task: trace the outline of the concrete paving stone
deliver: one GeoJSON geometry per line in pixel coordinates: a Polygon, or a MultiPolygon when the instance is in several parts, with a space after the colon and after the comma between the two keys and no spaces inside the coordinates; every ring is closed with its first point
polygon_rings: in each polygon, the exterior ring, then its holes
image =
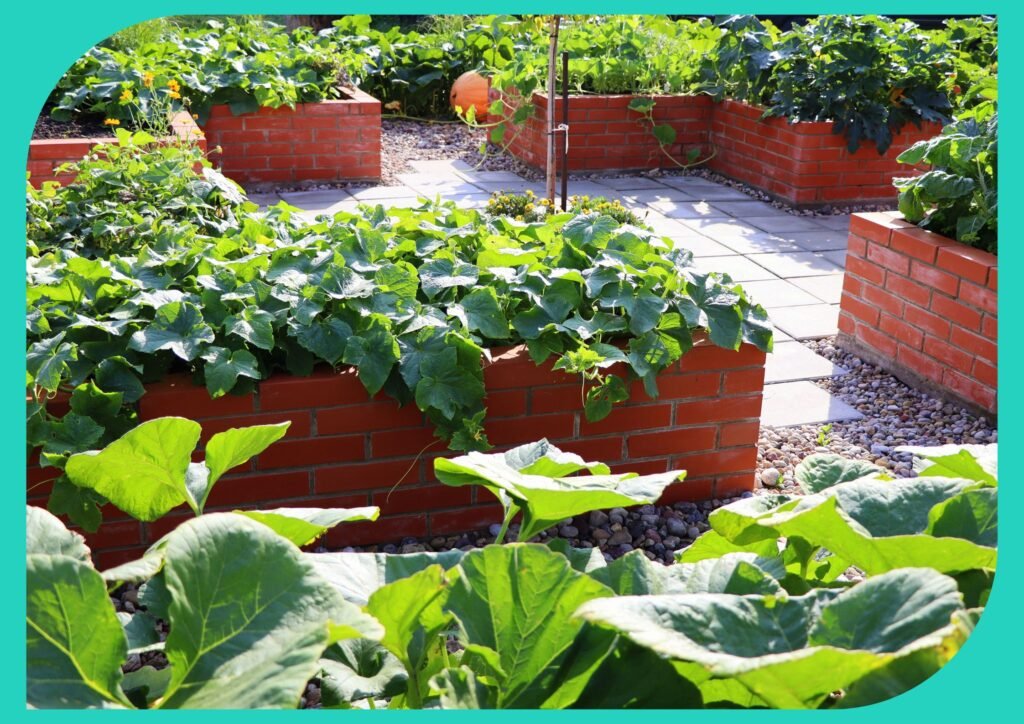
{"type": "MultiPolygon", "coordinates": [[[[568,185],[568,192],[569,196],[586,196],[595,197],[599,196],[612,199],[620,197],[615,191],[606,186],[594,181],[587,180],[575,181],[570,178],[568,185]]],[[[556,191],[560,194],[561,184],[560,179],[556,182],[556,191]]]]}
{"type": "Polygon", "coordinates": [[[669,218],[682,219],[696,219],[729,218],[728,214],[703,201],[683,200],[661,200],[647,203],[649,206],[669,218]]]}
{"type": "Polygon", "coordinates": [[[748,217],[765,217],[770,215],[777,210],[765,203],[748,198],[745,200],[717,200],[712,202],[712,206],[724,212],[730,216],[738,218],[742,220],[748,217]]]}
{"type": "Polygon", "coordinates": [[[445,172],[429,172],[407,173],[398,174],[396,178],[404,185],[415,188],[417,187],[447,185],[463,183],[469,183],[457,172],[453,170],[445,172]]]}
{"type": "Polygon", "coordinates": [[[695,259],[707,257],[734,257],[738,259],[742,257],[733,253],[730,249],[710,239],[700,236],[690,236],[674,237],[667,235],[674,243],[676,247],[688,250],[692,253],[695,259]]]}
{"type": "Polygon", "coordinates": [[[781,307],[772,311],[770,316],[774,325],[784,331],[796,340],[819,339],[837,334],[838,330],[839,305],[827,304],[821,304],[781,307]]]}
{"type": "Polygon", "coordinates": [[[824,229],[816,231],[796,232],[775,232],[775,235],[794,243],[809,251],[834,251],[838,250],[845,251],[848,245],[848,233],[824,229]]]}
{"type": "Polygon", "coordinates": [[[824,276],[815,276],[790,279],[790,283],[814,296],[818,300],[830,304],[839,304],[841,300],[843,284],[843,275],[826,275],[824,276]]]}
{"type": "Polygon", "coordinates": [[[703,257],[695,260],[696,267],[705,272],[719,272],[727,274],[736,282],[743,282],[763,280],[778,280],[778,277],[760,266],[739,255],[703,257]]]}
{"type": "Polygon", "coordinates": [[[322,213],[337,213],[333,210],[343,202],[351,200],[352,196],[346,191],[341,189],[289,192],[281,192],[280,197],[289,204],[297,207],[306,211],[322,213]]]}
{"type": "Polygon", "coordinates": [[[775,343],[772,353],[767,356],[765,372],[765,382],[770,383],[827,378],[847,374],[848,370],[815,353],[799,341],[775,343]]]}
{"type": "Polygon", "coordinates": [[[248,193],[247,196],[248,200],[264,208],[278,203],[283,199],[276,193],[269,193],[248,193]]]}
{"type": "Polygon", "coordinates": [[[473,184],[466,182],[457,182],[455,183],[449,183],[423,186],[419,185],[408,187],[411,193],[421,194],[432,198],[439,194],[443,197],[452,195],[463,194],[479,194],[484,193],[480,188],[473,184]]]}
{"type": "Polygon", "coordinates": [[[653,179],[643,176],[630,176],[626,177],[600,178],[593,179],[594,182],[602,185],[617,191],[646,190],[649,189],[664,189],[664,185],[653,179]]]}
{"type": "Polygon", "coordinates": [[[620,194],[623,203],[640,204],[649,204],[660,201],[691,201],[696,200],[686,192],[673,188],[663,187],[656,189],[648,189],[625,191],[620,194]]]}
{"type": "Polygon", "coordinates": [[[840,421],[861,419],[863,415],[840,399],[831,395],[827,391],[808,381],[794,381],[765,385],[761,418],[762,426],[781,427],[810,424],[823,424],[840,421]]]}
{"type": "Polygon", "coordinates": [[[488,193],[493,193],[497,192],[521,194],[528,190],[532,190],[535,194],[539,196],[543,195],[545,191],[544,184],[535,182],[530,182],[521,179],[517,181],[513,180],[501,181],[480,181],[474,182],[475,186],[488,193]]]}
{"type": "Polygon", "coordinates": [[[850,214],[836,214],[838,215],[817,216],[813,217],[816,222],[825,228],[835,231],[848,232],[850,223],[850,214]]]}
{"type": "Polygon", "coordinates": [[[822,301],[806,291],[785,280],[769,280],[765,281],[750,281],[743,284],[744,289],[748,292],[752,300],[764,306],[770,312],[777,308],[781,307],[816,304],[822,301]]]}
{"type": "Polygon", "coordinates": [[[711,202],[718,201],[748,201],[752,200],[750,196],[736,189],[703,179],[693,179],[685,177],[661,179],[664,184],[684,191],[697,199],[711,202]]]}
{"type": "Polygon", "coordinates": [[[467,170],[458,170],[456,174],[473,183],[480,182],[494,182],[525,181],[522,177],[512,172],[506,171],[478,171],[469,169],[467,170]]]}
{"type": "Polygon", "coordinates": [[[843,250],[838,250],[822,252],[822,256],[829,261],[841,268],[845,269],[847,253],[845,249],[843,250]]]}
{"type": "Polygon", "coordinates": [[[472,171],[472,167],[464,161],[456,159],[443,159],[441,160],[413,160],[409,161],[409,165],[413,167],[417,173],[444,173],[464,171],[472,171]]]}
{"type": "Polygon", "coordinates": [[[406,186],[371,186],[373,187],[351,188],[348,190],[354,198],[366,201],[372,201],[413,196],[416,193],[406,186]]]}
{"type": "Polygon", "coordinates": [[[715,240],[731,249],[736,253],[747,254],[793,252],[800,252],[804,250],[800,247],[780,237],[764,232],[756,232],[749,234],[721,234],[716,232],[708,235],[715,240]]]}
{"type": "Polygon", "coordinates": [[[820,231],[822,227],[808,218],[786,213],[757,217],[743,217],[745,222],[762,230],[770,233],[811,231],[820,231]]]}
{"type": "Polygon", "coordinates": [[[784,278],[814,276],[829,274],[843,274],[843,269],[825,256],[828,252],[779,252],[777,253],[759,253],[747,255],[750,260],[764,267],[780,277],[784,278]]]}

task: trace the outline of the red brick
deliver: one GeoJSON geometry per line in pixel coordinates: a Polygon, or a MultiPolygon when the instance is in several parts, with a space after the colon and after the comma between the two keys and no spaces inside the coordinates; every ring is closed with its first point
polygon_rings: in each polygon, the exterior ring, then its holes
{"type": "Polygon", "coordinates": [[[338,526],[328,531],[325,537],[325,545],[334,548],[375,543],[396,542],[406,537],[422,538],[427,536],[427,513],[418,513],[398,516],[383,516],[373,522],[359,522],[338,526]]]}
{"type": "Polygon", "coordinates": [[[872,284],[880,286],[884,285],[886,278],[886,270],[872,261],[848,255],[846,261],[846,271],[847,275],[854,275],[863,279],[872,284]]]}
{"type": "Polygon", "coordinates": [[[493,421],[486,426],[489,442],[495,446],[524,444],[545,438],[552,441],[556,441],[573,436],[575,416],[572,412],[546,415],[534,415],[522,418],[510,418],[493,421]]]}
{"type": "Polygon", "coordinates": [[[902,254],[874,243],[868,245],[867,254],[868,261],[877,263],[887,270],[895,272],[904,276],[908,275],[910,267],[910,262],[908,258],[902,254]]]}
{"type": "Polygon", "coordinates": [[[565,384],[573,378],[564,372],[551,369],[552,360],[541,366],[534,365],[524,348],[511,350],[499,356],[490,364],[485,364],[483,370],[486,389],[503,389],[565,384]]]}
{"type": "Polygon", "coordinates": [[[937,266],[978,284],[983,285],[987,284],[989,269],[995,265],[995,257],[989,253],[959,244],[942,247],[938,252],[937,266]]]}
{"type": "Polygon", "coordinates": [[[966,281],[962,281],[960,287],[960,299],[964,302],[992,314],[996,314],[998,309],[996,292],[990,289],[976,285],[966,281]]]}
{"type": "Polygon", "coordinates": [[[483,529],[494,523],[501,523],[503,516],[503,511],[500,505],[496,503],[490,504],[478,504],[473,507],[454,511],[432,512],[429,517],[429,529],[430,535],[447,535],[483,529]]]}
{"type": "Polygon", "coordinates": [[[988,410],[995,411],[996,407],[996,391],[963,374],[951,369],[945,369],[942,383],[961,396],[988,410]]]}
{"type": "Polygon", "coordinates": [[[714,478],[707,477],[700,479],[695,479],[687,476],[683,481],[671,484],[665,490],[659,500],[659,504],[670,504],[682,501],[688,501],[692,502],[708,500],[714,497],[714,478]]]}
{"type": "Polygon", "coordinates": [[[716,498],[724,498],[737,496],[744,492],[752,492],[755,488],[755,472],[746,472],[741,474],[728,476],[720,476],[715,482],[714,494],[716,498]]]}
{"type": "Polygon", "coordinates": [[[938,360],[962,372],[970,374],[973,364],[973,355],[966,352],[942,340],[926,336],[922,351],[938,360]]]}
{"type": "Polygon", "coordinates": [[[73,531],[85,536],[87,543],[91,549],[123,547],[137,545],[143,542],[141,523],[135,520],[128,520],[112,521],[105,518],[103,523],[97,531],[93,533],[86,532],[73,526],[68,527],[73,531]]]}
{"type": "Polygon", "coordinates": [[[885,283],[886,288],[895,295],[920,307],[926,308],[930,305],[931,290],[926,286],[894,274],[887,275],[885,283]]]}
{"type": "Polygon", "coordinates": [[[166,416],[180,416],[199,420],[212,417],[235,416],[251,412],[254,408],[252,393],[241,395],[225,395],[216,399],[211,398],[205,387],[195,385],[189,377],[173,376],[162,381],[147,386],[146,393],[139,401],[140,419],[145,420],[166,416]]]}
{"type": "Polygon", "coordinates": [[[757,445],[760,425],[759,421],[741,422],[722,424],[719,434],[719,447],[724,448],[746,445],[757,445]]]}
{"type": "Polygon", "coordinates": [[[526,413],[527,390],[502,390],[500,391],[488,391],[484,400],[488,419],[519,416],[526,413]]]}
{"type": "Polygon", "coordinates": [[[911,263],[910,278],[952,296],[956,296],[959,285],[959,278],[935,267],[923,264],[915,260],[911,263]]]}
{"type": "Polygon", "coordinates": [[[851,215],[850,229],[851,233],[887,247],[889,243],[893,229],[903,229],[912,226],[891,212],[875,212],[873,213],[859,213],[851,215]]]}
{"type": "Polygon", "coordinates": [[[385,458],[401,456],[418,455],[428,450],[443,450],[447,447],[446,443],[434,435],[433,427],[411,428],[400,430],[382,430],[371,433],[371,459],[385,458]]]}
{"type": "Polygon", "coordinates": [[[136,560],[142,557],[147,547],[142,545],[138,545],[127,548],[118,548],[114,549],[92,550],[91,555],[94,567],[98,570],[103,570],[136,560]]]}
{"type": "Polygon", "coordinates": [[[657,432],[633,434],[628,437],[627,444],[628,453],[630,458],[641,458],[662,455],[673,455],[714,449],[716,443],[718,428],[713,426],[676,429],[662,432],[657,432]]]}
{"type": "Polygon", "coordinates": [[[896,230],[892,233],[890,247],[894,250],[915,258],[927,264],[934,264],[938,250],[941,246],[950,243],[937,235],[919,228],[896,230]]]}
{"type": "Polygon", "coordinates": [[[620,435],[605,437],[559,441],[557,447],[561,450],[579,455],[585,460],[593,462],[603,462],[607,464],[614,464],[626,458],[624,451],[625,445],[625,437],[620,435]]]}
{"type": "Polygon", "coordinates": [[[419,462],[414,458],[398,460],[378,461],[315,468],[314,473],[314,488],[316,493],[379,489],[387,490],[404,485],[417,485],[420,481],[419,462]]]}
{"type": "Polygon", "coordinates": [[[213,435],[230,429],[261,425],[277,424],[288,421],[290,424],[284,439],[309,437],[311,433],[311,413],[307,411],[291,411],[282,413],[252,414],[243,416],[206,419],[201,422],[202,428],[200,443],[204,446],[213,435]]]}
{"type": "Polygon", "coordinates": [[[955,326],[951,329],[950,344],[960,348],[972,356],[982,358],[994,364],[997,362],[997,345],[984,337],[955,326]]]}
{"type": "Polygon", "coordinates": [[[704,372],[689,374],[664,374],[658,377],[657,381],[659,393],[659,399],[672,399],[702,397],[713,397],[718,395],[721,389],[722,374],[718,372],[704,372]]]}
{"type": "Polygon", "coordinates": [[[989,275],[987,286],[994,291],[997,291],[998,287],[998,282],[997,280],[998,276],[996,267],[992,267],[990,270],[989,275]]]}
{"type": "Polygon", "coordinates": [[[866,302],[877,307],[880,311],[887,312],[898,317],[902,315],[903,311],[903,303],[900,298],[880,288],[868,285],[864,287],[864,298],[866,302]]]}
{"type": "Polygon", "coordinates": [[[899,364],[915,373],[935,382],[942,383],[944,366],[929,356],[904,346],[900,346],[897,352],[896,359],[899,364]]]}
{"type": "Polygon", "coordinates": [[[896,340],[876,328],[865,325],[859,325],[857,331],[858,336],[865,344],[889,357],[894,357],[897,352],[897,344],[896,340]]]}
{"type": "Polygon", "coordinates": [[[998,331],[997,318],[989,315],[984,315],[982,325],[982,333],[988,338],[992,340],[996,340],[998,331]]]}
{"type": "Polygon", "coordinates": [[[902,344],[906,345],[916,350],[920,350],[922,347],[924,335],[921,330],[906,323],[902,320],[891,315],[883,313],[880,318],[879,329],[886,334],[892,337],[902,344]]]}
{"type": "Polygon", "coordinates": [[[725,375],[721,393],[729,395],[750,392],[762,392],[764,385],[765,369],[762,367],[750,369],[729,371],[725,375]]]}
{"type": "Polygon", "coordinates": [[[372,505],[379,506],[383,515],[390,515],[431,510],[464,507],[472,504],[473,490],[471,486],[456,487],[445,485],[431,485],[433,486],[407,487],[401,486],[393,491],[386,490],[373,492],[372,505]]]}
{"type": "Polygon", "coordinates": [[[975,360],[972,375],[975,378],[982,384],[995,389],[998,383],[997,369],[994,364],[990,364],[979,358],[975,360]]]}
{"type": "Polygon", "coordinates": [[[259,392],[259,409],[263,411],[301,409],[338,406],[369,401],[369,394],[358,378],[354,368],[346,367],[339,371],[321,368],[308,377],[299,377],[279,374],[261,382],[259,392]]]}
{"type": "Polygon", "coordinates": [[[688,478],[696,478],[748,471],[752,471],[756,468],[757,447],[744,447],[719,451],[680,456],[673,459],[673,467],[686,469],[688,478]]]}
{"type": "Polygon", "coordinates": [[[668,427],[671,423],[672,406],[668,403],[627,407],[623,406],[614,407],[611,413],[602,420],[595,422],[587,422],[582,416],[580,423],[580,435],[589,437],[609,433],[628,432],[636,430],[653,429],[668,427]]]}
{"type": "Polygon", "coordinates": [[[297,470],[281,473],[255,474],[228,476],[219,480],[212,490],[207,505],[212,508],[222,506],[233,506],[262,503],[268,501],[304,497],[309,495],[311,491],[309,470],[297,470]]]}
{"type": "Polygon", "coordinates": [[[257,464],[259,470],[265,470],[281,468],[295,468],[342,462],[355,461],[364,459],[365,441],[362,435],[323,437],[303,440],[281,441],[273,445],[258,457],[257,464]]]}
{"type": "Polygon", "coordinates": [[[708,343],[699,343],[680,359],[680,371],[685,372],[719,371],[725,369],[764,365],[766,354],[750,344],[743,344],[739,350],[730,350],[708,343]]]}
{"type": "Polygon", "coordinates": [[[880,312],[876,307],[866,303],[862,300],[845,293],[842,299],[842,307],[843,311],[848,313],[868,324],[872,326],[877,326],[880,312]]]}
{"type": "Polygon", "coordinates": [[[982,314],[975,309],[950,298],[940,295],[935,295],[932,301],[931,310],[941,317],[950,321],[954,329],[958,326],[974,331],[980,331],[982,314]]]}
{"type": "Polygon", "coordinates": [[[418,427],[423,425],[423,414],[412,402],[400,408],[396,401],[389,400],[332,408],[321,408],[316,411],[318,435],[326,435],[352,433],[376,430],[418,427]]]}
{"type": "Polygon", "coordinates": [[[677,404],[675,425],[688,425],[722,421],[728,422],[760,417],[762,400],[760,394],[735,397],[711,399],[706,401],[681,401],[677,404]]]}
{"type": "Polygon", "coordinates": [[[927,311],[909,305],[905,310],[904,319],[907,322],[923,330],[940,339],[947,339],[950,331],[950,323],[947,321],[927,311]]]}
{"type": "Polygon", "coordinates": [[[531,414],[538,414],[567,411],[577,411],[582,409],[585,399],[585,392],[583,386],[578,383],[563,385],[551,385],[533,388],[529,392],[531,414]]]}
{"type": "Polygon", "coordinates": [[[863,258],[866,256],[867,244],[867,240],[853,234],[849,234],[847,252],[848,254],[859,258],[863,258]]]}
{"type": "Polygon", "coordinates": [[[669,472],[669,459],[666,457],[656,459],[639,461],[627,461],[616,465],[610,466],[612,474],[624,474],[647,475],[658,474],[669,472]]]}

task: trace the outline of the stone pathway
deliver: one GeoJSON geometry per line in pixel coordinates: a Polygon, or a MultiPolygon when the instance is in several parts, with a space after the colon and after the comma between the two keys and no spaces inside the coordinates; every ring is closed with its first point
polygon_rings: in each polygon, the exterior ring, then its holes
{"type": "MultiPolygon", "coordinates": [[[[848,372],[805,347],[801,341],[836,335],[849,216],[809,217],[795,216],[753,199],[739,191],[701,178],[682,177],[652,178],[638,176],[570,182],[570,194],[615,197],[640,214],[653,229],[692,251],[699,269],[727,273],[768,310],[776,329],[775,352],[768,357],[762,424],[769,426],[817,424],[862,418],[861,414],[811,381],[848,372]]],[[[507,172],[477,172],[462,161],[411,161],[416,172],[398,175],[403,185],[255,194],[249,198],[264,206],[283,200],[301,209],[308,218],[355,209],[359,203],[379,203],[392,206],[418,206],[422,197],[441,197],[467,207],[482,208],[494,191],[543,193],[543,185],[507,172]]]]}

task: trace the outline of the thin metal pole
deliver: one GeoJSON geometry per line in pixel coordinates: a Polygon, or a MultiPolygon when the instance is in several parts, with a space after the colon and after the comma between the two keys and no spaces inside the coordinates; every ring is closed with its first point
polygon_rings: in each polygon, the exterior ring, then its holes
{"type": "Polygon", "coordinates": [[[563,211],[567,211],[568,179],[569,113],[569,55],[568,51],[562,51],[562,104],[563,116],[562,123],[563,139],[561,159],[561,206],[563,211]]]}
{"type": "Polygon", "coordinates": [[[555,203],[555,152],[554,147],[555,119],[554,108],[557,89],[556,82],[556,63],[560,15],[553,15],[550,24],[548,67],[547,98],[548,104],[546,117],[547,133],[546,184],[545,194],[551,203],[555,203]]]}

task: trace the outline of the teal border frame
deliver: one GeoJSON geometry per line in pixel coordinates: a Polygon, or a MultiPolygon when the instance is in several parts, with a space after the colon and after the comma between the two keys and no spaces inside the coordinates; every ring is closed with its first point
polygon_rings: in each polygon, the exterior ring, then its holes
{"type": "MultiPolygon", "coordinates": [[[[996,14],[1000,22],[1000,60],[1003,82],[1001,110],[1001,195],[1005,201],[1024,189],[1024,182],[1017,172],[1024,147],[1014,132],[1024,130],[1020,109],[1024,98],[1024,62],[1024,5],[1018,0],[988,0],[982,4],[958,0],[820,0],[813,2],[794,0],[706,0],[699,2],[640,0],[626,4],[609,0],[497,0],[486,4],[455,0],[206,0],[93,3],[88,0],[14,0],[3,12],[5,41],[3,130],[7,141],[0,148],[0,210],[4,240],[0,248],[0,339],[2,343],[0,401],[3,422],[2,459],[10,461],[11,479],[3,488],[0,531],[3,571],[11,577],[0,603],[4,610],[1,709],[14,720],[83,722],[124,713],[31,711],[25,709],[24,612],[24,486],[20,483],[25,461],[22,388],[24,327],[24,281],[19,240],[24,237],[24,183],[28,144],[37,111],[64,70],[94,43],[124,27],[163,15],[194,14],[313,13],[436,14],[509,12],[521,13],[686,14],[764,13],[809,14],[840,13],[901,15],[918,14],[996,14]]],[[[1000,493],[1003,522],[1000,533],[1001,558],[992,599],[979,626],[961,652],[937,675],[903,696],[863,709],[839,712],[793,712],[687,711],[677,714],[690,722],[772,722],[799,719],[888,722],[1001,720],[1019,717],[1022,706],[1017,689],[1024,628],[1016,619],[1022,585],[1021,546],[1023,526],[1018,528],[1013,518],[1022,511],[1020,482],[1007,478],[1000,493]]],[[[1003,416],[1000,426],[1004,468],[1020,441],[1024,424],[1014,418],[1024,400],[1024,386],[1011,362],[1024,345],[1015,333],[1010,301],[1013,274],[1024,273],[1024,251],[1012,241],[1024,228],[1018,216],[1004,211],[1000,259],[1004,291],[1000,298],[1001,335],[999,387],[1003,416]]],[[[560,722],[620,722],[629,712],[532,712],[528,715],[560,722]]],[[[338,716],[385,717],[421,721],[473,717],[473,712],[344,712],[338,716]]],[[[240,722],[252,712],[189,713],[189,721],[223,721],[223,715],[240,722]]],[[[517,712],[493,712],[487,716],[511,722],[524,715],[517,712]]],[[[275,717],[317,717],[313,712],[274,712],[275,717]]],[[[662,716],[666,714],[638,712],[632,716],[662,716]]],[[[182,714],[163,712],[158,717],[176,717],[182,714]]]]}

